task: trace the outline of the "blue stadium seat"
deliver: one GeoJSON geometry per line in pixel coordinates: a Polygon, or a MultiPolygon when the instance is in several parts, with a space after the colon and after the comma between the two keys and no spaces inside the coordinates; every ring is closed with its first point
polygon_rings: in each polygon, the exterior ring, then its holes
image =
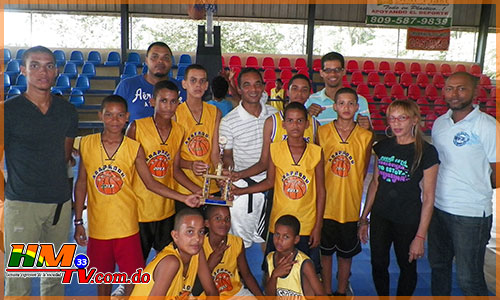
{"type": "Polygon", "coordinates": [[[173,54],[171,58],[172,64],[172,68],[177,68],[178,67],[175,60],[175,56],[173,54]]]}
{"type": "Polygon", "coordinates": [[[11,85],[10,76],[8,74],[4,73],[4,92],[6,92],[9,88],[11,85]]]}
{"type": "Polygon", "coordinates": [[[90,79],[95,77],[96,75],[96,71],[95,66],[94,64],[90,62],[87,62],[83,65],[81,75],[87,76],[90,79]]]}
{"type": "Polygon", "coordinates": [[[187,67],[188,66],[183,66],[179,64],[179,69],[178,69],[176,78],[179,82],[180,81],[184,79],[185,71],[187,67]]]}
{"type": "Polygon", "coordinates": [[[13,82],[14,82],[20,72],[20,62],[16,60],[13,60],[9,61],[5,70],[5,73],[9,75],[11,84],[13,82]]]}
{"type": "Polygon", "coordinates": [[[101,65],[102,60],[101,55],[98,51],[91,51],[88,53],[88,57],[87,62],[97,66],[100,65],[101,65]]]}
{"type": "Polygon", "coordinates": [[[23,55],[26,50],[27,49],[18,49],[16,53],[16,55],[15,60],[19,62],[19,64],[21,64],[22,58],[23,55]]]}
{"type": "Polygon", "coordinates": [[[88,77],[84,75],[79,75],[76,81],[75,86],[75,87],[71,89],[72,91],[77,90],[83,91],[81,92],[84,93],[88,90],[90,89],[90,82],[88,77]]]}
{"type": "Polygon", "coordinates": [[[180,57],[178,65],[179,68],[184,67],[182,66],[186,67],[192,64],[191,56],[188,54],[182,54],[180,57]]]}
{"type": "Polygon", "coordinates": [[[124,70],[120,78],[122,80],[126,78],[131,77],[137,75],[137,67],[135,64],[131,63],[126,63],[124,67],[124,70]]]}
{"type": "Polygon", "coordinates": [[[134,64],[138,67],[142,66],[141,59],[140,55],[138,53],[134,52],[130,52],[128,55],[127,59],[126,64],[134,64]]]}
{"type": "Polygon", "coordinates": [[[52,87],[52,90],[59,90],[63,93],[65,93],[69,91],[71,89],[70,80],[67,75],[61,74],[57,77],[56,82],[56,83],[54,87],[52,87]]]}
{"type": "Polygon", "coordinates": [[[119,53],[115,51],[112,51],[108,53],[107,61],[103,64],[106,66],[118,66],[121,64],[121,60],[120,55],[119,53]]]}
{"type": "Polygon", "coordinates": [[[12,84],[12,88],[16,88],[20,90],[21,92],[25,92],[27,88],[27,83],[26,78],[23,74],[19,74],[17,77],[15,86],[14,84],[13,86],[12,84]]]}
{"type": "Polygon", "coordinates": [[[8,91],[6,95],[6,99],[8,99],[17,95],[23,94],[22,93],[19,89],[15,88],[13,88],[11,87],[8,91]]]}
{"type": "Polygon", "coordinates": [[[11,59],[11,51],[8,49],[4,49],[4,64],[7,64],[11,59]]]}
{"type": "Polygon", "coordinates": [[[69,102],[75,106],[75,107],[79,107],[83,105],[85,101],[84,98],[83,93],[81,90],[77,90],[73,89],[71,92],[69,102]]]}
{"type": "Polygon", "coordinates": [[[66,63],[66,56],[64,51],[60,50],[56,50],[53,52],[56,59],[56,63],[57,67],[64,66],[66,63]]]}
{"type": "Polygon", "coordinates": [[[84,62],[83,52],[82,54],[82,52],[78,50],[75,50],[71,52],[70,58],[68,62],[74,63],[74,64],[78,66],[82,66],[84,62]]]}
{"type": "Polygon", "coordinates": [[[62,96],[63,95],[63,91],[57,88],[52,87],[51,90],[51,94],[56,95],[62,96]]]}
{"type": "Polygon", "coordinates": [[[72,61],[68,61],[65,65],[62,74],[63,74],[69,77],[67,78],[73,79],[77,77],[78,76],[78,72],[76,64],[71,62],[72,61]]]}

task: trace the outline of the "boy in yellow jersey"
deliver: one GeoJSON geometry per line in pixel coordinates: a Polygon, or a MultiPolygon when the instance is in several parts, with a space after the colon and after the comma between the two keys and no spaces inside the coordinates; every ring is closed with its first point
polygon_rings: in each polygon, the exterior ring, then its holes
{"type": "MultiPolygon", "coordinates": [[[[139,143],[123,135],[122,131],[128,119],[127,103],[121,96],[112,95],[104,98],[99,115],[104,124],[103,132],[86,136],[81,139],[79,150],[80,154],[80,163],[78,177],[75,187],[75,232],[74,237],[79,246],[87,246],[87,253],[90,262],[88,267],[96,267],[98,272],[106,273],[115,271],[115,262],[121,271],[126,273],[130,276],[139,268],[144,266],[139,234],[137,207],[136,198],[133,188],[134,173],[138,173],[147,188],[164,197],[179,200],[193,207],[199,205],[199,197],[194,195],[187,196],[174,191],[154,180],[147,167],[144,151],[139,143]],[[83,223],[82,214],[85,199],[88,194],[88,224],[89,236],[88,241],[83,223]]],[[[111,294],[111,285],[103,284],[98,286],[98,296],[107,296],[111,294]]],[[[132,289],[130,285],[125,288],[127,296],[132,289]]]]}
{"type": "MultiPolygon", "coordinates": [[[[179,103],[179,90],[176,84],[166,79],[155,84],[153,91],[153,96],[149,101],[154,110],[154,116],[135,120],[128,127],[126,135],[140,143],[145,152],[146,160],[149,170],[154,179],[174,190],[177,188],[173,170],[174,158],[179,160],[179,150],[184,137],[184,128],[172,119],[179,103]]],[[[152,246],[158,253],[172,241],[170,233],[173,228],[175,209],[174,200],[168,199],[149,191],[136,173],[134,178],[133,187],[137,197],[139,221],[139,231],[144,261],[146,261],[152,246]]],[[[178,172],[175,177],[182,185],[188,187],[193,193],[201,189],[189,180],[183,172],[178,172]]]]}
{"type": "Polygon", "coordinates": [[[263,296],[262,292],[248,265],[243,242],[241,238],[228,233],[231,227],[231,218],[229,208],[224,206],[207,205],[205,208],[205,225],[209,231],[204,240],[203,247],[205,254],[208,258],[208,266],[220,296],[263,296]]]}
{"type": "Polygon", "coordinates": [[[190,208],[186,208],[176,213],[175,217],[174,228],[171,233],[173,241],[159,253],[145,268],[144,272],[151,274],[151,279],[149,283],[136,285],[131,296],[157,296],[156,299],[164,299],[160,297],[172,297],[172,299],[183,300],[188,298],[191,293],[196,277],[200,279],[201,284],[207,296],[217,296],[219,295],[210,274],[203,249],[203,243],[205,230],[204,225],[203,218],[199,210],[190,208]]]}
{"type": "Polygon", "coordinates": [[[268,101],[269,105],[270,105],[281,111],[283,110],[285,97],[285,91],[283,88],[283,84],[282,80],[278,78],[275,82],[275,87],[270,90],[271,93],[270,98],[268,101]]]}
{"type": "Polygon", "coordinates": [[[352,261],[352,257],[361,252],[361,248],[357,234],[357,223],[359,219],[364,180],[370,159],[373,136],[372,132],[361,127],[354,120],[354,115],[358,109],[357,94],[352,88],[342,88],[335,93],[333,109],[337,112],[337,119],[330,123],[321,126],[318,131],[318,139],[326,158],[325,169],[326,203],[321,240],[321,254],[323,286],[327,294],[332,294],[332,255],[337,251],[338,269],[338,289],[333,295],[345,295],[350,290],[348,282],[352,261]]]}
{"type": "Polygon", "coordinates": [[[317,145],[305,141],[303,134],[308,125],[307,111],[302,104],[295,102],[287,105],[284,111],[285,118],[283,125],[287,132],[288,138],[283,141],[272,143],[270,147],[270,156],[266,179],[258,184],[242,189],[234,187],[234,195],[260,192],[274,187],[273,205],[271,211],[269,226],[270,233],[267,241],[266,254],[274,250],[273,239],[274,225],[277,219],[283,215],[290,214],[295,214],[301,223],[300,238],[296,248],[309,255],[319,250],[320,236],[322,226],[325,203],[324,168],[322,149],[317,145]]]}
{"type": "MultiPolygon", "coordinates": [[[[178,106],[175,115],[176,121],[185,129],[185,137],[181,147],[180,158],[180,164],[174,168],[180,167],[187,177],[199,187],[203,187],[203,179],[201,175],[206,173],[207,169],[213,171],[215,166],[219,160],[219,154],[218,139],[219,125],[221,118],[221,112],[214,106],[202,101],[202,97],[208,87],[208,83],[207,72],[203,66],[196,64],[192,64],[186,68],[185,75],[182,85],[187,93],[187,97],[186,101],[178,106]]],[[[184,194],[191,193],[188,189],[179,184],[177,191],[184,194]]],[[[220,191],[214,181],[210,188],[210,193],[216,193],[220,191]]],[[[176,202],[176,210],[179,210],[186,206],[176,202]]]]}
{"type": "Polygon", "coordinates": [[[317,276],[312,262],[310,258],[296,247],[299,242],[300,223],[297,218],[291,215],[283,215],[275,222],[274,229],[273,243],[276,249],[275,251],[269,253],[265,258],[266,277],[265,278],[265,292],[267,296],[324,296],[325,292],[317,276]]]}

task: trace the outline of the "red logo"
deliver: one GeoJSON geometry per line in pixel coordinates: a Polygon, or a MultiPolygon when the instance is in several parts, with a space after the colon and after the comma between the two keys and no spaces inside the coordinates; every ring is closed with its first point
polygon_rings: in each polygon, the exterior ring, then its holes
{"type": "Polygon", "coordinates": [[[121,175],[117,172],[113,170],[104,170],[95,176],[95,183],[97,190],[103,194],[107,195],[111,195],[115,194],[120,191],[123,184],[123,180],[121,175]]]}

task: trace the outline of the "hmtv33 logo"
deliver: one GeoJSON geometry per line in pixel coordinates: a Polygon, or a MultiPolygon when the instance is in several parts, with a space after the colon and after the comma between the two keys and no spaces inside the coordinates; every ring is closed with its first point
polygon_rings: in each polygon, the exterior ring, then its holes
{"type": "Polygon", "coordinates": [[[83,253],[75,254],[77,247],[77,243],[66,243],[62,245],[57,253],[56,252],[53,244],[47,243],[12,243],[10,255],[5,269],[7,277],[61,277],[62,284],[70,284],[73,276],[71,275],[76,274],[78,283],[82,284],[105,283],[131,284],[146,283],[150,282],[150,273],[142,273],[142,269],[138,269],[129,277],[127,273],[120,272],[108,273],[98,272],[95,267],[88,268],[89,264],[89,258],[83,253]]]}

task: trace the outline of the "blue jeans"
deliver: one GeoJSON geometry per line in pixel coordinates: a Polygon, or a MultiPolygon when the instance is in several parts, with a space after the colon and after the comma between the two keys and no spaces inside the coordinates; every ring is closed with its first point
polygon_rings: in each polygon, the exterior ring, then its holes
{"type": "Polygon", "coordinates": [[[431,283],[431,291],[433,296],[449,296],[451,292],[452,274],[452,265],[454,255],[457,269],[457,276],[459,285],[465,296],[487,296],[488,292],[483,272],[485,251],[488,242],[490,238],[490,232],[492,225],[492,216],[484,217],[469,217],[453,215],[435,208],[430,225],[428,236],[428,256],[430,265],[432,270],[431,283]]]}

